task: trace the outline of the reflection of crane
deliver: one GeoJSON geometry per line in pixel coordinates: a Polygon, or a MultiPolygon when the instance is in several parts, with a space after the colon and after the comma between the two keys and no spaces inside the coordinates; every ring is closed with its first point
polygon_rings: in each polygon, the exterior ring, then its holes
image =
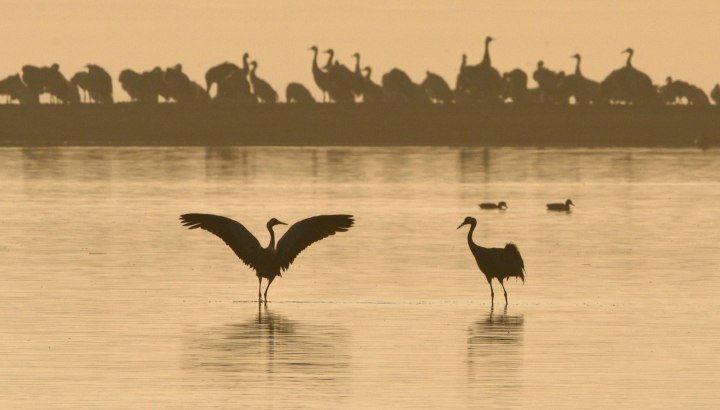
{"type": "Polygon", "coordinates": [[[245,264],[254,269],[259,280],[259,291],[258,298],[262,301],[261,288],[262,278],[269,280],[264,295],[264,300],[267,301],[267,292],[270,285],[276,276],[281,276],[281,269],[285,272],[301,251],[313,243],[336,233],[347,231],[353,224],[352,215],[322,215],[309,218],[300,221],[291,226],[275,245],[275,236],[272,227],[279,224],[288,225],[273,218],[267,224],[271,239],[269,244],[266,248],[262,248],[258,240],[241,223],[225,217],[207,214],[185,214],[180,217],[183,224],[191,229],[201,228],[210,232],[221,238],[236,254],[245,264]]]}
{"type": "Polygon", "coordinates": [[[503,288],[505,299],[507,305],[507,293],[504,287],[503,280],[512,277],[520,277],[524,283],[525,273],[524,263],[517,247],[513,244],[509,243],[503,248],[485,248],[474,243],[472,239],[472,235],[477,223],[476,219],[471,217],[466,217],[464,221],[458,228],[468,224],[472,225],[468,234],[468,243],[471,251],[475,258],[479,268],[485,275],[488,282],[491,288],[491,300],[494,300],[494,293],[491,282],[492,278],[496,278],[501,284],[503,288]]]}
{"type": "Polygon", "coordinates": [[[569,212],[570,210],[570,205],[574,205],[574,203],[569,199],[567,199],[565,203],[553,203],[547,204],[547,206],[548,210],[555,211],[560,211],[569,212]]]}

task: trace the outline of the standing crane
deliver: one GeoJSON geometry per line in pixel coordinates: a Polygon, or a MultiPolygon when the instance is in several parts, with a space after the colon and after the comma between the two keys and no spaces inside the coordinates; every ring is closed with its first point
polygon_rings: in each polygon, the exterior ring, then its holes
{"type": "Polygon", "coordinates": [[[472,237],[477,224],[476,218],[466,217],[464,221],[457,229],[465,225],[471,225],[468,235],[468,244],[479,268],[486,277],[491,289],[491,302],[494,302],[494,293],[492,285],[492,278],[496,278],[501,284],[503,288],[506,304],[508,303],[507,298],[507,293],[504,287],[503,281],[510,277],[518,277],[525,281],[525,272],[524,263],[517,246],[512,243],[508,243],[504,248],[485,248],[474,243],[472,237]]]}
{"type": "Polygon", "coordinates": [[[275,277],[281,276],[281,269],[285,272],[301,251],[313,243],[339,232],[345,232],[354,224],[353,215],[324,215],[316,216],[299,221],[292,225],[276,244],[273,225],[288,225],[273,217],[267,224],[267,228],[270,233],[270,243],[266,248],[262,248],[257,238],[238,222],[226,217],[208,214],[191,213],[182,215],[180,219],[183,225],[191,229],[201,228],[214,234],[222,239],[246,265],[255,270],[259,281],[259,290],[258,297],[259,301],[263,301],[262,288],[262,278],[266,278],[268,283],[264,293],[264,299],[267,303],[267,292],[275,277]]]}
{"type": "Polygon", "coordinates": [[[250,64],[251,68],[250,73],[250,82],[252,85],[254,93],[258,99],[265,103],[276,103],[278,100],[278,95],[276,91],[271,87],[269,83],[258,77],[257,77],[255,73],[258,65],[256,61],[252,61],[250,64]]]}

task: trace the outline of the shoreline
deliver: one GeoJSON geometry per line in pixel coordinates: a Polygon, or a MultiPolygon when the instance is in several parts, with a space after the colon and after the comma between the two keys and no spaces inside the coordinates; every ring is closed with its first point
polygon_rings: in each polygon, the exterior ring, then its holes
{"type": "Polygon", "coordinates": [[[78,105],[57,105],[45,104],[37,106],[0,105],[0,146],[11,147],[94,146],[353,146],[541,147],[690,147],[701,136],[712,142],[720,141],[720,107],[607,105],[603,106],[511,105],[488,106],[470,105],[404,105],[326,104],[304,105],[288,104],[240,106],[198,106],[174,104],[141,105],[132,103],[119,103],[111,105],[82,104],[78,105]]]}

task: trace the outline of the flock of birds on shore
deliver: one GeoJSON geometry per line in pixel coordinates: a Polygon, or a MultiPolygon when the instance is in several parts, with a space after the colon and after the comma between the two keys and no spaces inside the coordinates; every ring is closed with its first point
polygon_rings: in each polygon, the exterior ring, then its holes
{"type": "MultiPolygon", "coordinates": [[[[258,300],[267,302],[267,293],[272,282],[285,271],[301,252],[313,243],[340,232],[345,232],[354,225],[353,215],[321,215],[308,218],[294,223],[276,243],[273,226],[287,224],[272,217],[266,226],[270,234],[270,242],[267,247],[263,248],[256,237],[240,223],[227,217],[209,214],[189,213],[180,216],[181,223],[190,229],[202,229],[210,232],[222,239],[234,252],[243,263],[255,270],[259,281],[258,300]],[[262,290],[262,278],[268,280],[264,294],[262,290]]],[[[467,238],[469,247],[481,272],[485,275],[491,290],[491,302],[494,302],[493,278],[499,281],[503,289],[506,306],[508,301],[503,281],[512,277],[520,278],[525,282],[525,269],[524,262],[516,245],[509,243],[503,248],[485,248],[474,243],[472,236],[478,221],[469,215],[457,229],[470,224],[467,238]]],[[[569,198],[565,203],[546,204],[549,211],[569,212],[572,202],[569,198]]],[[[497,204],[491,203],[479,203],[480,209],[507,209],[507,204],[503,200],[497,204]]]]}
{"type": "MultiPolygon", "coordinates": [[[[463,54],[454,89],[440,76],[428,71],[422,83],[416,83],[402,70],[395,68],[383,75],[379,84],[371,78],[372,70],[370,66],[361,67],[359,52],[354,54],[355,66],[353,71],[337,60],[333,49],[324,50],[328,57],[324,66],[318,65],[319,49],[313,45],[312,73],[316,85],[322,92],[324,102],[352,104],[357,102],[370,103],[491,103],[598,104],[614,103],[627,104],[684,104],[702,106],[711,104],[708,95],[697,86],[668,77],[662,86],[654,85],[649,76],[632,66],[633,48],[626,49],[627,57],[625,66],[611,72],[603,81],[596,81],[582,75],[580,53],[570,57],[576,59],[575,73],[553,72],[540,61],[531,76],[538,84],[537,88],[528,88],[528,74],[518,68],[502,74],[492,66],[489,49],[493,37],[485,38],[485,51],[482,61],[474,66],[467,63],[467,56],[463,54]]],[[[184,73],[180,64],[164,69],[160,67],[139,73],[130,69],[122,70],[118,79],[122,87],[135,103],[157,103],[161,100],[195,104],[212,102],[236,104],[278,103],[278,93],[270,84],[257,75],[258,63],[250,60],[246,52],[242,59],[242,67],[226,61],[209,69],[206,74],[204,87],[191,79],[184,73]],[[210,92],[213,85],[217,86],[212,98],[210,92]]],[[[58,64],[40,67],[28,65],[22,67],[22,74],[11,75],[0,82],[0,95],[6,95],[6,103],[39,104],[41,94],[49,94],[51,102],[64,103],[114,103],[111,74],[98,65],[90,64],[67,80],[60,71],[58,64]]],[[[313,94],[302,84],[294,82],[287,85],[285,92],[286,103],[316,104],[313,94]]],[[[720,85],[716,85],[709,96],[720,105],[720,85]]]]}

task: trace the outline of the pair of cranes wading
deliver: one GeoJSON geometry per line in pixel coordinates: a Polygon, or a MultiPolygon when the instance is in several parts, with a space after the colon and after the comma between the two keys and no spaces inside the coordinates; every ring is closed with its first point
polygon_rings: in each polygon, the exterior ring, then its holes
{"type": "MultiPolygon", "coordinates": [[[[270,244],[263,249],[256,237],[239,222],[222,216],[207,214],[192,213],[182,215],[180,219],[183,225],[191,229],[201,228],[210,232],[221,238],[235,253],[243,263],[254,269],[259,280],[258,300],[267,302],[267,292],[275,277],[282,276],[281,271],[287,270],[298,254],[313,243],[339,232],[345,232],[354,225],[353,215],[322,215],[304,219],[292,225],[276,244],[273,227],[277,225],[288,225],[273,217],[266,225],[270,235],[270,244]],[[262,278],[268,281],[264,294],[262,292],[262,278]]],[[[497,279],[503,288],[506,303],[507,305],[507,294],[503,282],[506,278],[517,277],[525,280],[524,262],[517,247],[510,242],[503,248],[485,248],[475,244],[471,238],[478,221],[468,216],[458,228],[467,225],[472,225],[468,234],[468,244],[480,269],[485,275],[491,289],[491,300],[495,301],[491,278],[497,279]]]]}

